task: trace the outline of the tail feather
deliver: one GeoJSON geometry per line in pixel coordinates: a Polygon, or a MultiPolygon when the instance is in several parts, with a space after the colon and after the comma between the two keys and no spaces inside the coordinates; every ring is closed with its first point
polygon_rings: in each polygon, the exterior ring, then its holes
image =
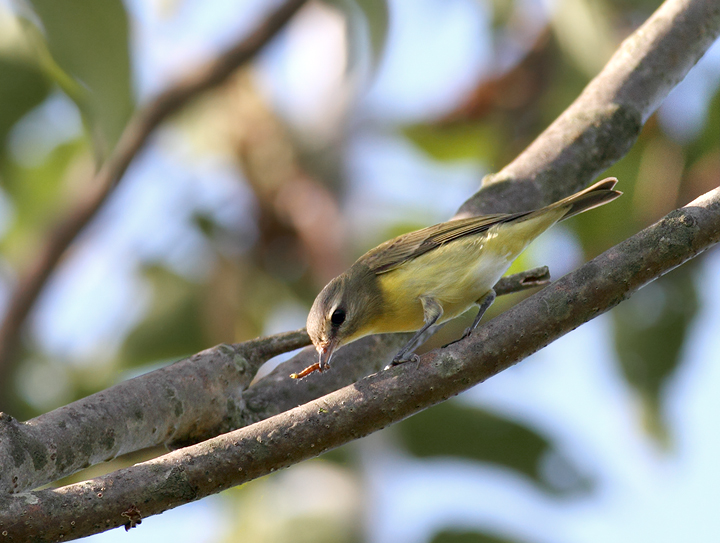
{"type": "Polygon", "coordinates": [[[600,181],[585,189],[553,204],[549,207],[562,207],[569,206],[561,221],[593,208],[603,205],[613,200],[622,195],[622,192],[613,189],[617,182],[616,178],[611,177],[600,181]]]}

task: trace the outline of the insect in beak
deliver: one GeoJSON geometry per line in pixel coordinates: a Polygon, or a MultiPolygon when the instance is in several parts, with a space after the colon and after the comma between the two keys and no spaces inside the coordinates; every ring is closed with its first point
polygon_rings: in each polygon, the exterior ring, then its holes
{"type": "Polygon", "coordinates": [[[336,341],[332,340],[316,348],[319,354],[319,361],[298,373],[294,373],[289,376],[293,379],[300,379],[316,371],[321,372],[329,369],[329,363],[336,346],[336,341]]]}

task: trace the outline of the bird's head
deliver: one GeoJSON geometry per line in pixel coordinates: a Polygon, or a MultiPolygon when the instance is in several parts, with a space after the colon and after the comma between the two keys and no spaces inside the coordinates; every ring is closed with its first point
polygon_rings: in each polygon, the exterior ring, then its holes
{"type": "Polygon", "coordinates": [[[376,284],[370,284],[376,281],[374,274],[357,273],[352,269],[337,277],[327,284],[315,299],[307,319],[307,331],[319,354],[320,371],[328,370],[330,358],[336,349],[371,332],[373,316],[377,313],[379,298],[376,284]]]}

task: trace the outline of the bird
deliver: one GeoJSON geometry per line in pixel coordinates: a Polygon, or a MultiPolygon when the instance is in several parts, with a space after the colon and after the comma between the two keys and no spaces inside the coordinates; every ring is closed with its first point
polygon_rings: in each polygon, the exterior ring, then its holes
{"type": "Polygon", "coordinates": [[[417,331],[414,335],[394,357],[391,366],[419,358],[413,352],[429,328],[459,316],[475,305],[479,308],[476,317],[461,339],[470,335],[495,299],[494,285],[505,274],[512,263],[533,240],[557,222],[612,201],[623,193],[614,189],[617,178],[606,178],[581,191],[539,209],[507,214],[494,214],[451,220],[399,236],[383,243],[364,254],[346,271],[329,282],[316,297],[307,317],[307,332],[319,355],[319,361],[291,377],[301,378],[315,371],[323,372],[329,369],[331,357],[341,347],[370,334],[417,331]]]}

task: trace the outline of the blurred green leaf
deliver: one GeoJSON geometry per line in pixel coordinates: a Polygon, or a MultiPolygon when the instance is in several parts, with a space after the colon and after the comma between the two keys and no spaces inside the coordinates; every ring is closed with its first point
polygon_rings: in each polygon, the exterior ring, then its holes
{"type": "Polygon", "coordinates": [[[668,434],[661,407],[662,393],[665,384],[674,374],[681,360],[680,355],[688,329],[698,310],[698,300],[693,274],[693,266],[688,263],[642,289],[631,298],[612,311],[616,346],[622,370],[628,382],[638,393],[643,403],[644,422],[648,432],[663,444],[668,444],[668,434]]]}
{"type": "Polygon", "coordinates": [[[419,124],[403,127],[403,133],[409,140],[435,160],[444,161],[473,160],[483,160],[491,164],[495,163],[495,158],[506,140],[505,133],[492,123],[482,122],[484,123],[459,123],[446,126],[441,126],[434,124],[419,124]]]}
{"type": "Polygon", "coordinates": [[[518,2],[511,0],[512,1],[504,0],[491,0],[485,5],[490,4],[492,11],[492,20],[493,28],[502,30],[507,26],[512,23],[512,18],[517,16],[516,11],[518,2]]]}
{"type": "Polygon", "coordinates": [[[37,67],[22,60],[4,56],[0,56],[0,114],[0,159],[5,153],[4,143],[10,130],[18,120],[35,107],[42,103],[49,93],[50,83],[37,67]]]}
{"type": "Polygon", "coordinates": [[[635,21],[642,21],[648,18],[658,7],[659,3],[655,0],[608,0],[607,4],[622,13],[618,14],[629,18],[630,16],[635,21]]]}
{"type": "Polygon", "coordinates": [[[387,0],[324,0],[329,4],[339,9],[345,14],[347,22],[348,64],[348,71],[352,70],[362,56],[364,48],[369,47],[370,53],[371,68],[375,68],[378,64],[383,53],[388,31],[389,15],[387,0]]]}
{"type": "Polygon", "coordinates": [[[3,164],[2,173],[3,187],[13,206],[13,223],[0,241],[0,245],[6,257],[13,261],[23,260],[25,253],[33,254],[41,237],[45,235],[46,230],[71,202],[64,196],[67,172],[83,155],[87,150],[87,141],[82,138],[61,144],[50,151],[41,163],[29,166],[18,164],[9,159],[3,164]]]}
{"type": "Polygon", "coordinates": [[[387,37],[389,21],[389,13],[387,4],[387,0],[356,0],[355,2],[359,9],[363,12],[367,26],[367,30],[372,53],[373,66],[377,66],[383,53],[387,37]]]}
{"type": "Polygon", "coordinates": [[[680,195],[678,203],[682,205],[711,190],[717,186],[720,179],[720,86],[708,105],[708,110],[703,121],[703,128],[696,138],[686,147],[686,171],[683,176],[680,195]]]}
{"type": "Polygon", "coordinates": [[[571,463],[560,456],[549,441],[532,429],[489,412],[453,401],[448,401],[426,410],[404,421],[397,426],[402,443],[413,455],[423,458],[437,456],[450,456],[497,464],[522,473],[549,490],[576,491],[588,489],[588,483],[571,463]],[[542,472],[541,462],[549,454],[555,454],[553,480],[549,480],[542,472]]]}
{"type": "Polygon", "coordinates": [[[204,334],[203,311],[204,285],[191,282],[160,266],[146,269],[146,276],[150,281],[154,291],[153,305],[147,317],[128,335],[121,351],[121,358],[127,362],[126,367],[142,365],[164,359],[179,358],[203,350],[209,346],[204,334]]]}
{"type": "Polygon", "coordinates": [[[347,444],[323,453],[320,457],[322,460],[346,467],[356,468],[359,464],[357,456],[357,451],[354,444],[347,444]]]}
{"type": "Polygon", "coordinates": [[[693,162],[702,156],[710,152],[716,151],[720,145],[720,88],[718,88],[714,96],[710,102],[707,113],[703,121],[704,124],[703,129],[695,140],[688,145],[688,159],[693,162]]]}
{"type": "Polygon", "coordinates": [[[612,25],[609,6],[603,0],[560,0],[553,11],[552,26],[558,41],[566,56],[588,77],[593,77],[598,73],[613,54],[618,44],[612,25]]]}
{"type": "Polygon", "coordinates": [[[597,180],[611,175],[618,179],[617,189],[623,192],[622,196],[608,205],[580,215],[571,219],[564,224],[574,229],[579,238],[587,259],[593,258],[605,250],[631,236],[647,225],[638,218],[634,204],[637,178],[641,160],[646,146],[655,136],[646,130],[635,145],[631,149],[626,156],[602,174],[597,180]]]}
{"type": "MultiPolygon", "coordinates": [[[[30,0],[43,26],[49,52],[59,67],[76,81],[86,92],[69,92],[70,97],[78,103],[92,134],[97,154],[102,158],[113,148],[133,110],[129,45],[128,17],[121,0],[30,0]]],[[[68,90],[59,73],[50,70],[63,89],[68,90]]]]}
{"type": "Polygon", "coordinates": [[[517,540],[498,537],[475,531],[466,531],[444,530],[435,534],[430,543],[517,543],[517,540]]]}

